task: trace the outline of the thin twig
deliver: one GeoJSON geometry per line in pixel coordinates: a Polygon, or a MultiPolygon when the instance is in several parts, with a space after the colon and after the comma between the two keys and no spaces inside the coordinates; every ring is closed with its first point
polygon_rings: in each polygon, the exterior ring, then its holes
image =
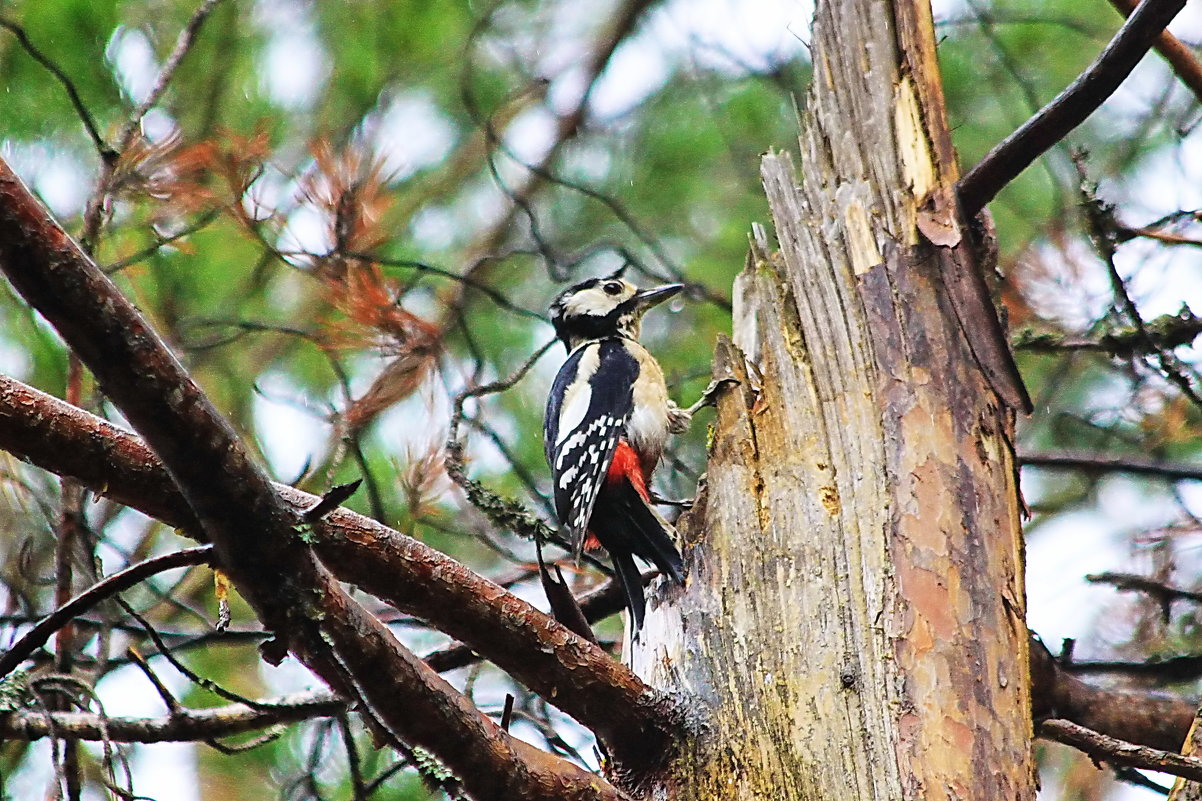
{"type": "Polygon", "coordinates": [[[262,709],[263,705],[255,701],[228,690],[215,682],[196,673],[177,659],[161,638],[158,633],[148,621],[118,596],[117,601],[128,614],[137,621],[158,649],[158,653],[168,661],[172,666],[189,680],[198,686],[228,701],[243,704],[254,709],[262,709]]]}
{"type": "Polygon", "coordinates": [[[15,710],[0,717],[0,739],[34,740],[50,735],[66,739],[99,740],[103,738],[105,728],[111,741],[149,743],[175,741],[191,741],[228,736],[279,724],[335,715],[346,708],[346,702],[329,691],[310,691],[282,697],[261,703],[255,708],[240,704],[194,710],[185,708],[172,715],[158,718],[131,718],[111,717],[102,722],[95,713],[54,712],[46,714],[28,710],[15,710]]]}
{"type": "Polygon", "coordinates": [[[448,441],[457,441],[459,426],[463,418],[463,407],[468,399],[499,393],[510,389],[518,383],[526,376],[541,357],[547,353],[559,340],[551,339],[538,348],[516,371],[506,378],[496,381],[463,390],[455,397],[453,405],[453,413],[448,441]]]}
{"type": "Polygon", "coordinates": [[[360,758],[348,715],[344,712],[340,712],[336,717],[348,763],[348,770],[351,780],[353,801],[365,801],[368,797],[364,780],[360,758]]]}
{"type": "Polygon", "coordinates": [[[170,715],[174,716],[181,711],[182,706],[141,655],[134,647],[130,646],[127,650],[127,654],[132,662],[136,665],[155,689],[167,708],[170,715]]]}
{"type": "Polygon", "coordinates": [[[212,546],[205,545],[178,551],[149,559],[111,575],[79,594],[44,618],[0,657],[0,677],[6,676],[26,658],[45,643],[56,631],[75,617],[104,601],[160,572],[180,567],[205,563],[211,560],[213,552],[212,546]]]}
{"type": "Polygon", "coordinates": [[[302,513],[302,517],[306,523],[314,523],[319,521],[353,495],[362,482],[362,478],[350,482],[336,485],[326,492],[316,504],[302,513]]]}
{"type": "Polygon", "coordinates": [[[224,755],[230,755],[241,754],[278,740],[286,730],[285,725],[276,723],[272,725],[267,731],[247,741],[236,744],[228,744],[222,743],[216,738],[207,738],[203,740],[205,744],[224,755]]]}
{"type": "Polygon", "coordinates": [[[1043,722],[1039,727],[1039,735],[1077,748],[1096,760],[1104,761],[1114,765],[1154,770],[1196,781],[1202,781],[1202,759],[1142,746],[1107,736],[1066,720],[1052,719],[1043,722]]]}
{"type": "Polygon", "coordinates": [[[164,247],[200,231],[220,216],[220,210],[214,209],[202,214],[193,222],[175,233],[165,236],[155,236],[155,243],[118,260],[105,265],[102,269],[107,275],[112,275],[155,254],[164,247]]]}
{"type": "Polygon", "coordinates": [[[1111,572],[1105,572],[1096,574],[1085,575],[1086,580],[1092,583],[1103,583],[1113,585],[1116,590],[1123,591],[1141,592],[1150,595],[1168,600],[1187,600],[1202,604],[1202,593],[1190,591],[1172,587],[1141,575],[1111,572]]]}
{"type": "Polygon", "coordinates": [[[195,11],[178,36],[175,46],[157,76],[154,84],[147,96],[137,107],[126,122],[121,132],[118,149],[122,153],[131,144],[141,121],[148,111],[159,101],[179,66],[194,44],[201,27],[216,6],[221,0],[204,0],[200,7],[195,11]]]}
{"type": "Polygon", "coordinates": [[[1172,787],[1167,787],[1151,780],[1134,768],[1120,767],[1114,767],[1114,775],[1117,780],[1150,790],[1166,797],[1171,791],[1172,787]]]}
{"type": "Polygon", "coordinates": [[[1153,679],[1159,682],[1171,683],[1195,681],[1202,676],[1202,655],[1183,655],[1159,659],[1152,659],[1147,661],[1087,660],[1074,661],[1063,666],[1064,670],[1074,675],[1107,674],[1117,674],[1125,676],[1153,679]]]}
{"type": "Polygon", "coordinates": [[[1154,240],[1164,245],[1179,246],[1202,247],[1202,239],[1194,238],[1143,227],[1139,228],[1122,227],[1119,232],[1122,237],[1128,239],[1138,237],[1154,240]]]}
{"type": "Polygon", "coordinates": [[[1059,469],[1073,469],[1089,472],[1114,472],[1152,476],[1174,480],[1202,480],[1202,466],[1166,463],[1158,460],[1133,455],[1113,456],[1087,452],[1059,451],[1055,452],[1026,452],[1019,455],[1018,462],[1023,466],[1059,469]]]}
{"type": "MultiPolygon", "coordinates": [[[[557,174],[554,168],[568,142],[584,131],[589,120],[591,96],[617,49],[636,28],[638,22],[653,4],[653,0],[627,0],[620,4],[592,48],[583,70],[584,86],[572,107],[558,116],[554,139],[537,163],[528,162],[508,147],[491,114],[484,110],[472,87],[476,65],[474,54],[478,43],[486,34],[497,5],[483,15],[469,34],[464,67],[460,75],[460,96],[470,118],[484,133],[489,148],[486,165],[494,182],[513,204],[507,213],[483,239],[483,251],[493,251],[502,236],[512,229],[514,218],[521,214],[526,220],[530,236],[554,279],[565,280],[572,264],[563,263],[543,234],[533,204],[535,196],[547,184],[560,186],[601,204],[640,241],[663,267],[663,272],[652,270],[633,257],[627,260],[639,265],[640,270],[658,279],[685,282],[690,296],[701,298],[729,312],[731,301],[703,284],[688,281],[661,241],[645,229],[617,198],[557,174]],[[527,170],[521,185],[513,188],[505,181],[497,164],[499,154],[527,170]]],[[[461,298],[451,305],[460,306],[461,298]]]]}
{"type": "Polygon", "coordinates": [[[96,251],[109,195],[114,186],[114,177],[117,173],[119,160],[132,145],[143,118],[152,106],[158,102],[179,65],[192,47],[200,27],[220,0],[204,0],[180,33],[173,51],[159,73],[149,94],[128,118],[120,133],[115,151],[111,151],[111,157],[104,159],[93,190],[86,203],[83,218],[83,230],[80,236],[81,247],[91,256],[96,251]]]}
{"type": "Polygon", "coordinates": [[[459,436],[460,427],[465,418],[464,406],[468,399],[505,391],[513,387],[526,376],[537,362],[558,340],[552,339],[539,348],[511,375],[507,378],[463,390],[455,397],[446,445],[445,469],[451,480],[465,492],[469,501],[495,525],[535,540],[555,541],[555,533],[520,502],[500,496],[466,475],[464,468],[464,445],[459,436]]]}
{"type": "Polygon", "coordinates": [[[958,182],[957,189],[965,216],[971,219],[1001,190],[1037,158],[1079,125],[1114,92],[1152,46],[1160,34],[1185,5],[1186,0],[1143,0],[1116,35],[1093,63],[1064,91],[995,147],[958,182]]]}
{"type": "Polygon", "coordinates": [[[1127,317],[1133,326],[1136,340],[1144,343],[1165,377],[1181,391],[1196,406],[1202,407],[1202,400],[1180,361],[1171,353],[1157,346],[1151,330],[1145,322],[1118,269],[1115,261],[1120,226],[1115,219],[1114,208],[1099,197],[1096,183],[1088,177],[1085,153],[1075,153],[1073,160],[1081,180],[1082,205],[1088,225],[1091,242],[1105,265],[1114,297],[1114,308],[1127,317]]]}
{"type": "Polygon", "coordinates": [[[479,259],[462,274],[440,267],[416,260],[386,258],[359,252],[347,252],[345,256],[381,266],[409,269],[422,273],[438,276],[457,282],[468,288],[474,289],[487,297],[500,308],[524,317],[541,321],[545,319],[544,315],[517,305],[495,289],[470,276],[481,262],[501,260],[494,255],[479,259]]]}
{"type": "Polygon", "coordinates": [[[118,153],[104,141],[92,116],[84,104],[72,80],[48,57],[34,45],[22,27],[13,21],[0,17],[0,26],[12,32],[26,53],[49,71],[64,88],[72,105],[84,126],[103,162],[110,163],[116,159],[118,153]]]}

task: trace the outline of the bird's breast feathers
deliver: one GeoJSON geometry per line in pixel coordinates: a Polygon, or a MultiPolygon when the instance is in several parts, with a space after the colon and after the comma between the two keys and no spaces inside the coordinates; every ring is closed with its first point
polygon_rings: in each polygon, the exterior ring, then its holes
{"type": "Polygon", "coordinates": [[[665,447],[669,432],[668,421],[669,404],[666,383],[661,369],[656,361],[637,343],[632,343],[631,350],[638,349],[635,355],[640,367],[638,375],[632,388],[632,411],[626,427],[627,438],[643,459],[645,469],[651,469],[657,463],[665,447]]]}

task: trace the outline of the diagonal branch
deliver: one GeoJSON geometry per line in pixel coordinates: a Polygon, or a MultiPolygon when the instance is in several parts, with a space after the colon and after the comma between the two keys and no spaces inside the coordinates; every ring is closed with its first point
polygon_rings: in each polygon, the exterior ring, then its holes
{"type": "Polygon", "coordinates": [[[1143,0],[1096,60],[1067,88],[994,148],[960,180],[957,187],[965,217],[972,218],[1031,163],[1079,125],[1113,93],[1157,40],[1160,34],[1185,5],[1186,0],[1143,0]]]}
{"type": "MultiPolygon", "coordinates": [[[[654,742],[675,730],[676,715],[671,703],[598,647],[570,633],[546,615],[448,557],[411,538],[346,509],[336,509],[312,530],[318,555],[337,576],[444,631],[511,674],[514,678],[594,731],[606,743],[640,743],[654,742]]],[[[155,455],[139,438],[96,416],[0,374],[0,447],[53,473],[74,478],[93,491],[197,536],[199,525],[155,455]]],[[[309,509],[319,498],[278,483],[275,488],[297,510],[309,509]]]]}
{"type": "Polygon", "coordinates": [[[1190,756],[1184,756],[1174,751],[1159,750],[1113,738],[1066,720],[1052,719],[1043,722],[1038,728],[1039,735],[1074,747],[1086,753],[1096,761],[1104,761],[1113,765],[1155,770],[1195,781],[1202,781],[1202,759],[1190,756]]]}
{"type": "Polygon", "coordinates": [[[1141,575],[1115,572],[1104,572],[1085,576],[1086,582],[1111,584],[1117,591],[1140,592],[1145,593],[1165,607],[1175,600],[1184,600],[1202,604],[1202,593],[1194,592],[1174,587],[1141,575]]]}
{"type": "MultiPolygon", "coordinates": [[[[105,496],[182,528],[193,524],[183,502],[156,459],[138,439],[104,420],[0,375],[0,447],[54,473],[73,477],[105,496]]],[[[430,619],[446,631],[437,614],[479,603],[487,586],[497,598],[504,592],[443,556],[346,509],[331,513],[327,526],[317,531],[317,551],[342,579],[365,585],[359,572],[373,565],[372,592],[397,594],[397,588],[427,584],[429,579],[415,573],[410,558],[428,562],[425,574],[448,576],[452,587],[460,587],[464,595],[414,593],[402,610],[430,619]],[[400,556],[393,548],[400,547],[410,556],[400,556]]],[[[1098,687],[1083,681],[1061,666],[1037,640],[1031,647],[1033,713],[1037,719],[1056,716],[1126,740],[1167,749],[1184,738],[1194,711],[1193,703],[1166,694],[1098,687]]],[[[572,649],[571,640],[558,647],[549,638],[514,652],[507,664],[505,653],[492,646],[492,639],[522,642],[533,633],[514,624],[499,607],[482,613],[480,627],[497,626],[491,639],[478,637],[427,657],[427,664],[441,672],[475,662],[477,653],[500,663],[528,686],[534,685],[562,709],[583,719],[597,706],[615,722],[630,714],[625,705],[642,711],[645,696],[626,697],[606,685],[581,683],[555,696],[549,689],[572,664],[584,664],[584,673],[594,673],[590,662],[571,662],[589,655],[572,649]],[[541,674],[544,650],[559,660],[557,669],[541,674]]],[[[581,601],[591,621],[618,609],[622,602],[613,585],[581,601]]],[[[290,488],[278,486],[298,509],[311,504],[315,498],[290,488]]],[[[610,728],[610,735],[634,736],[632,728],[610,728]]],[[[530,608],[519,620],[547,619],[530,608]]],[[[557,630],[554,623],[546,623],[542,633],[557,630]]],[[[615,671],[624,669],[609,659],[615,671]]]]}
{"type": "MultiPolygon", "coordinates": [[[[1158,36],[1154,46],[1161,55],[1170,65],[1177,76],[1193,93],[1198,100],[1202,102],[1202,65],[1187,45],[1166,30],[1158,36]]],[[[1110,0],[1111,4],[1126,17],[1133,13],[1137,7],[1136,0],[1110,0]]]]}
{"type": "Polygon", "coordinates": [[[179,66],[193,47],[201,27],[221,0],[204,0],[191,17],[179,34],[176,43],[166,61],[160,70],[151,89],[126,122],[118,139],[118,150],[122,152],[131,144],[142,120],[149,111],[162,97],[179,66]]]}
{"type": "Polygon", "coordinates": [[[104,140],[93,117],[83,102],[74,83],[55,62],[39,50],[29,38],[23,27],[8,19],[0,17],[0,27],[8,30],[17,38],[18,42],[28,55],[54,76],[66,93],[70,102],[85,128],[95,148],[104,162],[112,162],[118,155],[104,140]]]}
{"type": "Polygon", "coordinates": [[[593,795],[619,799],[620,794],[590,773],[558,758],[536,759],[393,638],[389,632],[341,589],[308,547],[299,516],[254,463],[236,435],[134,307],[51,218],[11,170],[0,161],[0,266],[16,290],[48,320],[156,453],[214,545],[220,565],[277,639],[263,646],[265,657],[279,661],[290,651],[338,691],[357,700],[375,731],[429,750],[462,778],[466,791],[480,798],[498,797],[498,788],[533,798],[581,797],[587,787],[593,795]]]}
{"type": "Polygon", "coordinates": [[[181,31],[175,46],[160,70],[150,91],[125,122],[118,136],[115,148],[110,151],[112,158],[104,158],[94,188],[85,205],[81,238],[85,251],[94,254],[104,217],[104,211],[120,165],[120,159],[125,156],[134,141],[144,117],[161,98],[174,74],[193,46],[200,29],[220,0],[204,0],[181,31]]]}

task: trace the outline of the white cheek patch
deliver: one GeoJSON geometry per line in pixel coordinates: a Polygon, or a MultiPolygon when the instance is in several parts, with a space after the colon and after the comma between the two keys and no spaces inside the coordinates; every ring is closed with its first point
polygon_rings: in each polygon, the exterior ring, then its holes
{"type": "Polygon", "coordinates": [[[577,293],[567,298],[562,306],[567,317],[582,316],[603,316],[611,312],[620,304],[628,300],[636,294],[637,288],[623,281],[623,291],[617,295],[608,295],[601,287],[594,287],[577,293]]]}
{"type": "Polygon", "coordinates": [[[602,316],[612,310],[616,304],[607,296],[595,289],[573,295],[565,304],[565,310],[569,317],[595,315],[602,316]]]}

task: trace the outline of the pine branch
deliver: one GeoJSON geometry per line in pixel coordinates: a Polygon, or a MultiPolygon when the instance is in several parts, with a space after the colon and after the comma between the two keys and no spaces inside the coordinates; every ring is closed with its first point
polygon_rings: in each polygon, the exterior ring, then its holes
{"type": "MultiPolygon", "coordinates": [[[[365,516],[339,508],[310,529],[319,558],[340,578],[427,622],[510,673],[518,681],[594,731],[619,756],[625,743],[640,748],[673,735],[678,715],[672,703],[599,648],[569,632],[546,615],[448,557],[365,516]]],[[[53,473],[73,477],[98,494],[163,521],[195,537],[201,528],[151,450],[137,437],[108,422],[0,374],[0,448],[53,473]]],[[[279,483],[274,488],[298,511],[311,508],[319,498],[279,483]]],[[[439,659],[462,660],[462,652],[439,659]]],[[[436,669],[449,669],[440,661],[436,669]]]]}
{"type": "Polygon", "coordinates": [[[398,743],[425,747],[461,778],[468,793],[481,798],[501,797],[503,791],[532,798],[620,798],[618,791],[572,763],[540,753],[503,732],[456,690],[396,641],[387,629],[346,594],[320,563],[297,528],[301,518],[255,463],[235,434],[136,309],[52,219],[7,166],[0,161],[0,266],[18,293],[47,319],[156,453],[212,542],[220,565],[276,638],[260,647],[266,659],[279,662],[289,651],[338,691],[356,701],[372,729],[398,743]]]}
{"type": "Polygon", "coordinates": [[[1116,90],[1156,41],[1167,25],[1184,8],[1185,0],[1143,0],[1100,55],[1072,84],[994,148],[958,182],[957,189],[965,217],[972,218],[1029,165],[1078,126],[1116,90]]]}

